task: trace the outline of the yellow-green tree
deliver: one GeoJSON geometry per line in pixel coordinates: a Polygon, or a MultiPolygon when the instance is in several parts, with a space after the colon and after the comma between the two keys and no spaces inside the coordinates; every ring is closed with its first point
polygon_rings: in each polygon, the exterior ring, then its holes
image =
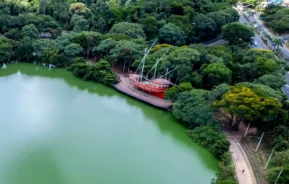
{"type": "Polygon", "coordinates": [[[234,128],[238,130],[239,124],[242,120],[247,120],[252,121],[257,119],[261,119],[265,121],[274,119],[281,110],[282,104],[275,98],[263,95],[260,95],[254,91],[250,88],[243,86],[235,86],[230,89],[227,93],[225,93],[220,101],[215,101],[214,103],[215,107],[222,108],[225,112],[230,114],[232,119],[231,118],[231,123],[233,123],[234,128]]]}

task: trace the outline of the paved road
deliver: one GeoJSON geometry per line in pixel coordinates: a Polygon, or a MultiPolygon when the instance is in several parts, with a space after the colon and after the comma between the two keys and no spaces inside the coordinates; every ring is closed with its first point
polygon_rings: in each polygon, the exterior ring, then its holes
{"type": "MultiPolygon", "coordinates": [[[[259,30],[260,34],[263,34],[264,32],[271,36],[273,38],[281,38],[283,40],[287,39],[289,35],[287,35],[279,36],[275,34],[265,27],[263,22],[259,19],[258,14],[254,14],[253,19],[254,17],[254,22],[255,20],[258,26],[258,32],[259,30]]],[[[280,49],[283,54],[285,58],[289,58],[289,50],[287,49],[286,48],[284,43],[282,48],[281,46],[280,49]]]]}
{"type": "MultiPolygon", "coordinates": [[[[269,49],[268,47],[260,37],[259,35],[255,33],[254,42],[257,43],[257,46],[252,46],[255,48],[262,48],[267,50],[269,49]]],[[[209,42],[205,45],[211,46],[216,45],[222,45],[226,42],[222,39],[218,40],[217,38],[216,41],[209,42]]],[[[244,24],[248,24],[248,22],[239,11],[240,19],[239,17],[239,22],[244,24]]]]}
{"type": "Polygon", "coordinates": [[[239,182],[239,184],[254,184],[252,176],[251,177],[250,167],[247,163],[246,156],[247,155],[243,153],[245,152],[240,144],[240,143],[237,142],[229,139],[230,141],[230,150],[235,167],[236,174],[239,182]],[[244,169],[244,173],[242,172],[244,169]]]}
{"type": "MultiPolygon", "coordinates": [[[[259,21],[258,15],[253,15],[255,16],[250,19],[254,19],[250,21],[256,21],[256,22],[258,26],[258,30],[260,34],[263,34],[264,32],[268,34],[272,37],[274,38],[275,37],[282,38],[282,37],[274,35],[273,33],[264,26],[262,21],[260,19],[259,21]]],[[[286,96],[289,98],[289,76],[288,72],[285,76],[287,83],[283,88],[283,90],[286,96]]],[[[288,61],[289,55],[289,50],[285,48],[285,46],[279,48],[283,54],[284,58],[288,61]]],[[[261,45],[260,42],[257,42],[259,46],[263,48],[267,48],[268,49],[267,45],[260,39],[262,41],[261,45]],[[265,47],[264,46],[265,44],[265,47]]],[[[240,20],[244,22],[247,20],[239,13],[240,15],[240,20]]],[[[257,37],[260,38],[259,36],[255,37],[255,41],[257,41],[256,39],[257,37]]],[[[269,44],[271,44],[270,42],[269,44]]]]}
{"type": "MultiPolygon", "coordinates": [[[[262,48],[268,50],[269,50],[268,46],[267,46],[257,33],[255,33],[254,42],[258,43],[256,44],[258,45],[253,47],[255,48],[262,48]]],[[[239,11],[240,18],[239,21],[240,23],[249,24],[249,23],[239,11]]]]}
{"type": "MultiPolygon", "coordinates": [[[[256,180],[253,170],[253,168],[243,147],[240,143],[241,138],[237,138],[238,136],[235,131],[233,134],[232,132],[226,131],[226,133],[227,137],[230,142],[230,151],[234,165],[234,166],[238,181],[239,184],[255,184],[257,183],[256,180]],[[244,171],[244,172],[241,171],[245,170],[244,171]]],[[[239,135],[240,133],[243,130],[240,130],[239,135]]]]}

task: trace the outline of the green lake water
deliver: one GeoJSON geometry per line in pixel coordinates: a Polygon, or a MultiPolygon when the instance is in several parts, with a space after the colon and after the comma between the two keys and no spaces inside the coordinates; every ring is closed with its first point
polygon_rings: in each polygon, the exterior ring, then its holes
{"type": "Polygon", "coordinates": [[[30,64],[7,65],[7,69],[0,69],[0,184],[208,184],[218,170],[218,161],[208,151],[191,141],[186,134],[186,127],[178,122],[171,114],[149,106],[124,95],[111,88],[99,84],[83,81],[72,76],[72,74],[62,69],[50,69],[30,64]]]}

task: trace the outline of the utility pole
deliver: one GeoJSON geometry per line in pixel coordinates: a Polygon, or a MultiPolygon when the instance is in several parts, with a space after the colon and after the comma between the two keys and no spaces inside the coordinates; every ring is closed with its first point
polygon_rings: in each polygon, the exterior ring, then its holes
{"type": "Polygon", "coordinates": [[[274,184],[278,184],[277,183],[283,171],[283,168],[282,168],[279,174],[278,175],[278,176],[274,184]]]}
{"type": "Polygon", "coordinates": [[[263,133],[256,148],[255,152],[257,152],[263,138],[264,134],[264,131],[263,133]]]}
{"type": "Polygon", "coordinates": [[[245,138],[248,132],[249,126],[250,128],[250,123],[249,123],[245,133],[244,136],[245,138]]]}
{"type": "Polygon", "coordinates": [[[264,170],[266,170],[273,155],[274,151],[274,149],[273,149],[270,155],[266,164],[264,168],[264,170]]]}

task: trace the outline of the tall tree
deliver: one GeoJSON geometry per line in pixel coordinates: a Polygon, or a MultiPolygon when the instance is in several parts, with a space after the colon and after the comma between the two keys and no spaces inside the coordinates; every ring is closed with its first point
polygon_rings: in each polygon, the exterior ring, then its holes
{"type": "Polygon", "coordinates": [[[256,94],[253,90],[247,87],[241,86],[236,86],[231,88],[228,92],[224,94],[221,100],[213,103],[217,107],[222,107],[225,112],[231,114],[231,123],[233,123],[235,129],[238,130],[240,122],[246,119],[247,120],[252,121],[258,119],[273,119],[277,116],[279,111],[281,110],[282,104],[275,98],[270,97],[256,94]]]}
{"type": "Polygon", "coordinates": [[[27,36],[28,37],[33,38],[35,39],[40,37],[40,34],[38,30],[35,26],[34,24],[31,24],[27,25],[22,28],[21,33],[23,37],[27,36]]]}
{"type": "Polygon", "coordinates": [[[246,43],[248,44],[251,43],[254,36],[254,29],[246,25],[244,25],[240,23],[232,23],[225,25],[222,29],[222,36],[228,43],[232,45],[236,45],[246,43]]]}
{"type": "Polygon", "coordinates": [[[200,60],[200,53],[197,51],[193,49],[189,48],[180,48],[170,53],[164,60],[161,66],[163,70],[171,70],[175,69],[177,70],[173,72],[169,75],[169,79],[170,78],[178,83],[183,82],[191,82],[192,79],[192,75],[194,67],[200,60]]]}
{"type": "Polygon", "coordinates": [[[213,110],[211,106],[207,101],[206,98],[208,94],[208,92],[204,90],[194,89],[190,91],[186,91],[179,94],[176,101],[173,105],[173,113],[175,117],[187,122],[193,127],[197,125],[199,125],[208,123],[212,121],[212,116],[213,110]]]}
{"type": "Polygon", "coordinates": [[[9,62],[13,56],[14,52],[13,54],[13,41],[9,39],[2,37],[0,37],[0,61],[1,65],[3,63],[9,62]]]}
{"type": "Polygon", "coordinates": [[[111,28],[110,33],[115,34],[124,34],[128,36],[128,38],[145,38],[145,34],[143,30],[141,25],[140,24],[125,22],[121,22],[116,24],[111,28]]]}
{"type": "Polygon", "coordinates": [[[217,86],[223,83],[225,83],[230,84],[232,80],[232,71],[223,64],[223,63],[218,62],[216,63],[210,64],[204,68],[203,72],[202,70],[204,77],[204,82],[206,87],[210,89],[215,86],[217,86]]]}
{"type": "Polygon", "coordinates": [[[185,44],[186,42],[186,36],[183,30],[179,27],[174,24],[170,23],[165,25],[159,30],[159,37],[161,42],[170,44],[180,46],[185,44]]]}

